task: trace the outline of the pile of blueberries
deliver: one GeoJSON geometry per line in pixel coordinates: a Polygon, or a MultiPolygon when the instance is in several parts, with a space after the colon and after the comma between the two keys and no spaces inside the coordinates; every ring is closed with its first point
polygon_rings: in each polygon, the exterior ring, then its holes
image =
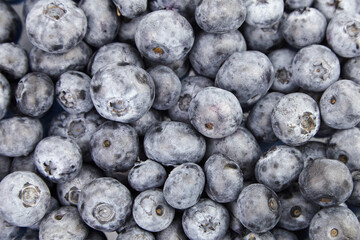
{"type": "Polygon", "coordinates": [[[107,238],[104,232],[118,232],[117,240],[147,239],[172,240],[184,239],[199,240],[360,240],[360,0],[49,0],[27,0],[23,2],[23,23],[8,1],[0,0],[0,180],[0,239],[83,240],[101,240],[107,238]],[[17,44],[22,28],[33,48],[29,51],[17,44]]]}

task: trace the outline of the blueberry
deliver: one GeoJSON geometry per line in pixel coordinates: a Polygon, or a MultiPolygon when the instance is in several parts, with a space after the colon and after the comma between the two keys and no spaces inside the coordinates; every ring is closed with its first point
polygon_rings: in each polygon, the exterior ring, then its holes
{"type": "Polygon", "coordinates": [[[102,172],[97,168],[91,165],[83,165],[79,173],[74,179],[67,181],[66,182],[57,184],[56,189],[58,198],[61,204],[65,206],[66,205],[77,205],[80,193],[82,189],[85,185],[98,178],[102,177],[102,172]]]}
{"type": "Polygon", "coordinates": [[[167,66],[161,65],[156,66],[156,67],[148,69],[148,71],[152,78],[154,82],[155,86],[155,97],[154,102],[152,106],[154,109],[161,110],[166,110],[170,108],[175,105],[178,101],[180,96],[181,88],[181,84],[180,80],[173,70],[167,66]]]}
{"type": "Polygon", "coordinates": [[[131,45],[126,43],[113,42],[105,45],[99,48],[97,52],[95,52],[90,63],[89,64],[90,72],[92,76],[101,68],[109,64],[113,63],[117,63],[119,62],[125,65],[128,64],[132,64],[142,68],[145,66],[137,49],[131,45]]]}
{"type": "Polygon", "coordinates": [[[153,103],[155,95],[155,88],[154,83],[150,75],[143,69],[134,65],[122,65],[122,63],[113,63],[101,68],[93,77],[91,81],[91,87],[90,92],[93,103],[96,109],[101,116],[109,120],[126,123],[138,120],[149,110],[153,103]]]}
{"type": "Polygon", "coordinates": [[[10,85],[8,81],[5,77],[5,76],[0,73],[0,120],[4,117],[8,109],[8,107],[10,103],[11,92],[10,85]]]}
{"type": "Polygon", "coordinates": [[[283,0],[246,0],[245,3],[247,11],[246,14],[246,23],[250,25],[263,28],[265,27],[269,27],[275,24],[279,21],[283,14],[284,10],[284,4],[283,0]]]}
{"type": "Polygon", "coordinates": [[[39,240],[54,239],[73,239],[80,240],[85,239],[89,231],[88,227],[86,225],[82,220],[76,208],[72,206],[64,206],[60,208],[53,211],[49,214],[41,221],[39,233],[39,240]]]}
{"type": "Polygon", "coordinates": [[[359,170],[355,170],[351,172],[352,177],[353,181],[353,190],[351,195],[347,201],[347,203],[348,203],[355,206],[360,206],[360,172],[359,170]]]}
{"type": "Polygon", "coordinates": [[[283,40],[281,29],[281,25],[283,20],[285,19],[286,15],[284,14],[283,18],[273,25],[272,26],[263,28],[254,26],[248,24],[244,24],[243,31],[244,36],[247,43],[248,50],[255,50],[264,52],[268,52],[272,49],[282,44],[283,40]]]}
{"type": "Polygon", "coordinates": [[[139,119],[133,122],[129,123],[136,131],[139,136],[144,136],[147,131],[154,125],[159,123],[164,120],[163,119],[162,113],[158,111],[152,108],[147,112],[139,119]]]}
{"type": "Polygon", "coordinates": [[[122,183],[112,178],[107,177],[96,179],[84,186],[80,194],[77,207],[84,222],[91,227],[97,230],[104,231],[114,231],[120,227],[120,226],[125,224],[127,218],[130,216],[132,207],[132,199],[129,191],[122,183]]]}
{"type": "Polygon", "coordinates": [[[1,230],[0,235],[0,239],[8,240],[9,239],[14,239],[17,237],[19,230],[20,232],[20,227],[19,227],[12,225],[5,221],[1,213],[0,215],[0,226],[1,230]]]}
{"type": "Polygon", "coordinates": [[[271,92],[266,95],[262,98],[254,105],[249,114],[246,123],[247,127],[251,132],[259,141],[271,143],[276,141],[277,139],[273,131],[271,123],[271,116],[273,108],[276,104],[284,94],[277,92],[271,92]]]}
{"type": "Polygon", "coordinates": [[[239,127],[236,132],[229,136],[221,139],[208,139],[207,145],[207,149],[206,155],[209,156],[215,153],[219,153],[224,155],[238,164],[243,174],[243,179],[248,179],[252,177],[254,173],[254,168],[256,163],[261,155],[261,150],[259,145],[253,135],[245,128],[239,127]]]}
{"type": "Polygon", "coordinates": [[[316,102],[308,95],[303,93],[297,92],[298,93],[293,93],[283,96],[275,106],[271,117],[271,121],[274,133],[278,138],[286,144],[293,146],[298,146],[306,143],[316,134],[319,129],[320,125],[320,113],[319,108],[316,102]]]}
{"type": "Polygon", "coordinates": [[[333,206],[335,207],[324,208],[317,213],[315,215],[311,221],[309,229],[309,240],[322,239],[354,239],[358,239],[360,235],[360,225],[354,213],[349,209],[345,207],[339,206],[333,206]]]}
{"type": "Polygon", "coordinates": [[[100,0],[96,1],[82,0],[79,4],[79,6],[84,12],[87,18],[87,30],[84,39],[89,45],[96,47],[100,47],[114,40],[117,36],[120,24],[120,20],[115,11],[115,6],[111,0],[105,0],[107,1],[100,0]]]}
{"type": "Polygon", "coordinates": [[[314,0],[314,7],[318,9],[318,10],[322,12],[328,21],[332,19],[333,17],[339,13],[343,13],[348,14],[356,13],[357,5],[357,0],[348,0],[344,1],[340,0],[333,0],[329,1],[325,0],[314,0]]]}
{"type": "Polygon", "coordinates": [[[163,189],[164,196],[167,203],[174,208],[179,209],[186,209],[190,207],[195,205],[199,200],[204,188],[205,184],[205,176],[203,171],[200,166],[194,163],[184,163],[174,168],[170,173],[168,177],[165,182],[163,189]]]}
{"type": "Polygon", "coordinates": [[[22,77],[18,83],[15,94],[15,98],[17,103],[17,106],[22,113],[32,117],[41,117],[50,109],[53,104],[54,96],[54,85],[50,77],[43,73],[32,72],[27,74],[23,77],[22,77]]]}
{"type": "Polygon", "coordinates": [[[312,44],[316,44],[320,43],[324,39],[327,23],[325,16],[321,12],[314,8],[305,7],[295,10],[290,13],[283,22],[281,30],[284,38],[289,45],[296,48],[301,48],[312,44]]]}
{"type": "Polygon", "coordinates": [[[50,204],[50,192],[44,181],[34,173],[25,171],[16,171],[6,176],[0,183],[0,189],[1,193],[0,200],[0,211],[4,220],[13,225],[23,227],[31,226],[41,220],[44,216],[50,204]]]}
{"type": "Polygon", "coordinates": [[[204,156],[206,149],[206,144],[205,139],[188,124],[181,122],[169,121],[165,121],[155,125],[146,132],[144,139],[144,149],[147,157],[160,163],[167,166],[170,165],[176,165],[188,162],[199,162],[204,156]]]}
{"type": "Polygon", "coordinates": [[[72,114],[85,113],[91,110],[93,106],[90,94],[90,86],[91,78],[85,74],[81,72],[77,71],[68,71],[62,74],[61,74],[56,84],[56,97],[58,102],[64,110],[72,114]]]}
{"type": "Polygon", "coordinates": [[[221,203],[225,203],[233,201],[237,199],[240,193],[243,186],[243,178],[241,170],[238,164],[221,154],[212,154],[206,161],[204,165],[204,170],[206,178],[206,192],[209,197],[214,201],[221,203]]]}
{"type": "Polygon", "coordinates": [[[136,45],[140,53],[147,59],[164,64],[169,64],[181,59],[189,52],[194,42],[194,32],[189,22],[179,14],[174,11],[168,10],[160,10],[158,11],[152,12],[143,17],[138,26],[136,31],[135,38],[136,45]]]}
{"type": "Polygon", "coordinates": [[[355,57],[349,59],[344,63],[341,74],[343,75],[343,78],[351,80],[357,83],[358,84],[360,84],[360,71],[359,73],[360,65],[360,57],[355,57]]]}
{"type": "Polygon", "coordinates": [[[285,3],[285,7],[291,10],[295,10],[296,9],[306,7],[310,7],[312,4],[314,0],[285,0],[284,3],[285,3]]]}
{"type": "Polygon", "coordinates": [[[148,2],[149,6],[149,9],[152,11],[167,9],[176,11],[183,16],[190,22],[196,21],[195,20],[195,14],[196,6],[202,1],[200,0],[185,0],[181,1],[167,0],[152,0],[148,2]]]}
{"type": "Polygon", "coordinates": [[[93,160],[98,167],[105,171],[126,171],[133,167],[138,156],[139,151],[139,147],[138,138],[136,131],[130,126],[125,124],[108,121],[98,127],[96,131],[92,136],[90,141],[91,155],[93,160]]]}
{"type": "Polygon", "coordinates": [[[160,164],[152,160],[148,159],[148,160],[142,162],[136,163],[134,167],[131,168],[128,175],[128,181],[130,186],[137,191],[140,192],[153,188],[160,187],[163,185],[167,177],[166,169],[160,164]]]}
{"type": "Polygon", "coordinates": [[[200,28],[207,32],[214,33],[224,33],[230,31],[236,30],[242,25],[245,20],[246,14],[246,7],[244,2],[235,0],[229,0],[225,2],[220,0],[209,0],[205,1],[201,1],[196,7],[195,16],[196,22],[200,28]]]}
{"type": "Polygon", "coordinates": [[[198,203],[191,207],[185,210],[182,217],[182,223],[184,231],[187,236],[190,240],[208,240],[223,239],[229,227],[229,214],[227,210],[224,206],[209,199],[201,199],[198,203]]]}
{"type": "Polygon", "coordinates": [[[167,228],[171,223],[175,215],[175,210],[165,201],[164,196],[162,190],[158,189],[150,189],[142,192],[135,198],[132,211],[135,222],[142,228],[149,231],[154,232],[158,232],[163,230],[167,228]]]}
{"type": "Polygon", "coordinates": [[[213,33],[202,32],[196,37],[194,45],[189,55],[189,59],[194,70],[200,74],[207,77],[211,78],[215,78],[216,74],[220,67],[227,58],[233,53],[239,51],[246,51],[246,43],[244,38],[240,31],[236,30],[219,34],[213,33]]]}
{"type": "Polygon", "coordinates": [[[275,238],[271,232],[267,231],[268,232],[260,233],[250,232],[246,234],[242,237],[239,236],[234,239],[237,240],[277,240],[277,238],[275,238]]]}
{"type": "Polygon", "coordinates": [[[325,207],[338,205],[345,202],[350,196],[353,189],[353,182],[351,174],[345,164],[337,160],[329,159],[317,159],[308,163],[301,173],[298,180],[301,193],[305,198],[321,206],[325,207]]]}
{"type": "Polygon", "coordinates": [[[356,103],[360,101],[359,97],[360,85],[352,81],[348,80],[339,80],[331,85],[326,89],[322,95],[319,105],[320,105],[321,117],[325,124],[332,128],[339,129],[346,129],[351,128],[357,125],[360,121],[360,106],[356,103]]]}
{"type": "Polygon", "coordinates": [[[55,183],[63,183],[72,179],[76,177],[79,173],[81,169],[82,165],[82,158],[81,151],[79,147],[72,139],[58,136],[51,136],[43,139],[38,143],[34,152],[34,158],[35,164],[39,172],[44,176],[51,181],[55,183]]]}
{"type": "Polygon", "coordinates": [[[356,127],[348,129],[336,131],[330,138],[328,142],[326,152],[326,156],[331,159],[336,159],[344,163],[349,169],[351,171],[360,169],[360,160],[359,162],[360,154],[360,150],[356,147],[360,142],[360,129],[356,127]]]}
{"type": "Polygon", "coordinates": [[[135,239],[148,240],[155,240],[155,238],[153,234],[152,233],[140,228],[141,227],[134,226],[130,228],[127,228],[126,230],[119,233],[117,238],[115,239],[118,240],[131,240],[135,239]]]}
{"type": "Polygon", "coordinates": [[[53,118],[50,124],[49,135],[54,136],[60,136],[68,138],[72,138],[80,147],[84,156],[89,153],[90,148],[89,143],[92,136],[95,132],[99,124],[96,120],[91,118],[91,114],[70,114],[66,112],[63,112],[53,118]]]}
{"type": "Polygon", "coordinates": [[[285,229],[278,228],[274,228],[272,231],[272,233],[276,240],[298,240],[298,238],[296,234],[290,231],[285,230],[285,229]]]}
{"type": "Polygon", "coordinates": [[[32,172],[37,173],[37,169],[36,168],[34,159],[33,152],[26,156],[15,157],[11,162],[11,165],[10,172],[21,171],[28,171],[32,172]]]}
{"type": "Polygon", "coordinates": [[[290,49],[286,48],[280,48],[282,49],[277,49],[269,53],[268,56],[273,65],[275,73],[275,79],[273,84],[271,87],[272,90],[281,92],[282,93],[290,93],[296,91],[298,87],[293,79],[292,64],[291,64],[296,52],[290,49]]]}
{"type": "Polygon", "coordinates": [[[223,89],[212,87],[208,87],[199,91],[191,101],[189,107],[188,111],[191,124],[203,135],[210,138],[222,138],[230,135],[236,131],[242,120],[242,114],[243,114],[241,106],[235,95],[223,89]]]}
{"type": "Polygon", "coordinates": [[[182,84],[181,91],[179,101],[171,108],[170,108],[168,112],[170,117],[173,121],[180,121],[188,123],[190,123],[190,121],[188,111],[190,103],[192,99],[198,92],[206,87],[212,86],[215,84],[211,80],[205,77],[201,76],[189,76],[184,79],[181,80],[181,86],[182,84]]]}
{"type": "Polygon", "coordinates": [[[3,18],[0,24],[0,43],[9,42],[15,42],[18,35],[18,32],[21,26],[21,20],[17,13],[10,4],[7,3],[1,0],[0,5],[0,15],[4,17],[3,18]]]}
{"type": "Polygon", "coordinates": [[[20,46],[13,43],[1,43],[0,46],[0,72],[4,74],[7,78],[9,80],[15,80],[19,79],[25,75],[28,71],[29,66],[29,62],[27,54],[25,50],[20,46]]]}
{"type": "Polygon", "coordinates": [[[182,219],[180,218],[176,218],[176,214],[175,217],[170,225],[165,229],[164,230],[157,233],[156,234],[156,239],[159,240],[176,240],[176,239],[180,240],[187,239],[187,238],[183,230],[182,223],[182,219]]]}
{"type": "Polygon", "coordinates": [[[317,92],[321,92],[328,88],[332,84],[339,79],[340,73],[340,64],[338,59],[336,55],[328,48],[324,46],[320,45],[313,45],[302,48],[296,55],[293,60],[292,65],[292,70],[293,78],[297,85],[306,90],[317,92]]]}
{"type": "Polygon", "coordinates": [[[37,144],[43,137],[43,128],[39,120],[31,118],[25,117],[11,117],[13,118],[4,119],[0,121],[0,155],[12,157],[16,157],[26,155],[33,151],[37,144]]]}
{"type": "Polygon", "coordinates": [[[276,192],[280,191],[287,187],[292,182],[298,179],[298,177],[303,168],[303,164],[301,152],[295,148],[284,145],[276,146],[272,148],[261,157],[256,164],[255,169],[255,175],[258,182],[264,184],[276,192]]]}
{"type": "Polygon", "coordinates": [[[349,58],[360,56],[360,49],[359,42],[360,34],[359,36],[360,26],[360,16],[357,14],[349,12],[344,12],[338,14],[334,16],[328,24],[326,32],[326,38],[328,44],[336,54],[342,57],[349,58]]]}
{"type": "Polygon", "coordinates": [[[3,156],[0,155],[0,181],[7,175],[11,172],[11,167],[13,160],[12,162],[11,158],[3,156]]]}
{"type": "Polygon", "coordinates": [[[142,13],[146,11],[147,7],[147,0],[113,0],[113,2],[116,6],[121,15],[122,15],[130,19],[140,15],[142,13]]]}
{"type": "Polygon", "coordinates": [[[246,51],[242,52],[235,52],[227,59],[217,73],[215,81],[215,86],[222,88],[231,92],[237,97],[242,106],[248,106],[252,105],[265,95],[270,88],[274,80],[275,75],[273,66],[272,64],[266,55],[258,51],[246,51]],[[248,68],[250,64],[252,67],[248,68]]]}
{"type": "Polygon", "coordinates": [[[327,156],[326,152],[327,150],[327,145],[324,143],[313,141],[311,141],[297,148],[301,151],[304,165],[304,167],[307,166],[308,163],[316,159],[321,158],[326,158],[327,156]]]}
{"type": "Polygon", "coordinates": [[[282,206],[281,211],[281,216],[278,225],[281,227],[290,231],[294,231],[303,229],[307,228],[310,224],[310,222],[313,217],[320,209],[320,207],[314,203],[310,201],[305,199],[300,192],[298,186],[294,184],[284,191],[278,194],[282,206]]]}
{"type": "Polygon", "coordinates": [[[275,192],[269,188],[262,184],[251,184],[243,189],[239,196],[237,202],[239,209],[239,219],[244,226],[251,231],[255,233],[263,233],[272,229],[278,222],[280,218],[281,204],[279,199],[275,192]]]}
{"type": "Polygon", "coordinates": [[[29,41],[35,46],[49,53],[63,53],[67,52],[76,46],[85,37],[87,26],[87,20],[84,11],[80,8],[71,0],[63,0],[60,2],[50,2],[46,0],[41,0],[32,7],[26,18],[26,30],[29,41]]]}
{"type": "Polygon", "coordinates": [[[81,71],[85,69],[89,61],[92,51],[90,47],[84,42],[80,42],[79,44],[68,52],[60,54],[51,54],[41,50],[41,49],[34,47],[30,50],[29,57],[30,67],[33,72],[42,72],[46,74],[55,79],[59,77],[63,73],[67,71],[72,70],[81,71]]]}

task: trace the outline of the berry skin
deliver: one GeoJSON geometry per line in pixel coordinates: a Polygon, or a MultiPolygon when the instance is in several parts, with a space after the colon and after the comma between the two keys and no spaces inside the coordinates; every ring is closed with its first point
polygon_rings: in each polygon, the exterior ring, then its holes
{"type": "Polygon", "coordinates": [[[326,37],[328,44],[336,54],[342,57],[349,58],[360,56],[359,40],[360,38],[359,32],[360,30],[360,16],[355,13],[344,12],[336,15],[332,18],[328,24],[326,32],[326,37]]]}
{"type": "Polygon", "coordinates": [[[155,96],[155,86],[150,74],[141,68],[134,65],[124,64],[120,62],[110,64],[100,69],[93,77],[91,81],[91,87],[90,92],[93,103],[98,113],[103,117],[109,120],[127,123],[138,120],[149,110],[153,103],[155,96]]]}
{"type": "Polygon", "coordinates": [[[292,63],[292,76],[295,83],[302,88],[309,91],[316,92],[321,92],[325,90],[332,84],[338,80],[340,75],[340,63],[336,55],[328,48],[324,46],[320,45],[311,45],[301,49],[295,56],[292,63]]]}
{"type": "Polygon", "coordinates": [[[201,1],[196,8],[195,15],[196,22],[201,29],[207,32],[212,33],[223,33],[235,30],[241,26],[245,20],[246,14],[246,7],[243,1],[231,0],[226,1],[216,0],[209,0],[205,1],[201,1]]]}
{"type": "Polygon", "coordinates": [[[191,240],[208,240],[223,239],[226,233],[229,226],[229,214],[227,210],[224,206],[209,199],[201,199],[198,203],[191,207],[185,210],[182,217],[182,223],[184,231],[187,236],[191,240]]]}
{"type": "Polygon", "coordinates": [[[323,207],[335,206],[345,202],[350,196],[353,189],[353,182],[351,174],[345,164],[337,160],[329,159],[317,159],[308,163],[301,173],[298,180],[301,193],[305,198],[323,207]]]}
{"type": "Polygon", "coordinates": [[[319,44],[324,39],[327,25],[327,22],[325,17],[321,12],[314,8],[301,8],[290,13],[284,21],[283,21],[281,30],[283,34],[285,40],[293,47],[300,49],[306,46],[313,44],[319,44]]]}
{"type": "Polygon", "coordinates": [[[5,221],[13,225],[21,227],[28,227],[40,221],[44,216],[50,204],[50,192],[46,184],[39,176],[34,173],[26,171],[16,171],[6,176],[0,183],[0,189],[2,194],[0,196],[0,212],[5,221]]]}
{"type": "Polygon", "coordinates": [[[25,117],[12,117],[0,121],[0,155],[12,157],[17,157],[27,155],[33,151],[36,146],[43,136],[43,128],[39,120],[31,118],[25,117]]]}
{"type": "Polygon", "coordinates": [[[273,191],[278,192],[286,188],[289,184],[297,179],[299,175],[303,168],[303,164],[301,152],[295,148],[283,145],[279,145],[272,148],[260,158],[256,164],[255,169],[255,176],[259,183],[264,184],[273,190],[273,191]]]}
{"type": "Polygon", "coordinates": [[[277,104],[276,104],[272,113],[271,120],[273,130],[276,136],[277,137],[286,144],[293,146],[298,146],[303,144],[307,142],[318,132],[320,125],[320,113],[319,108],[315,100],[308,95],[303,93],[298,92],[294,93],[288,94],[281,98],[277,104]]]}
{"type": "Polygon", "coordinates": [[[8,109],[8,108],[10,101],[11,94],[9,93],[11,92],[10,85],[8,81],[5,77],[5,76],[0,73],[0,120],[4,117],[8,109]]]}
{"type": "Polygon", "coordinates": [[[275,75],[273,65],[266,55],[258,51],[245,51],[243,52],[235,52],[226,60],[217,73],[215,81],[215,86],[231,92],[237,97],[242,106],[250,106],[257,102],[260,98],[264,96],[270,88],[274,80],[275,75]],[[247,67],[251,64],[251,68],[247,67]]]}
{"type": "Polygon", "coordinates": [[[76,177],[79,173],[81,169],[82,165],[82,156],[80,147],[75,143],[72,139],[58,136],[51,136],[43,139],[38,143],[34,152],[34,158],[35,164],[37,168],[40,173],[51,181],[57,183],[63,183],[72,179],[76,177]]]}
{"type": "Polygon", "coordinates": [[[179,209],[186,209],[190,207],[195,205],[199,200],[204,188],[205,184],[205,175],[201,167],[194,163],[184,163],[174,168],[170,173],[168,177],[165,182],[163,190],[164,196],[167,203],[174,208],[179,209]]]}
{"type": "Polygon", "coordinates": [[[50,77],[43,73],[32,72],[26,75],[20,79],[17,86],[15,95],[17,106],[21,112],[29,116],[34,117],[41,117],[50,109],[53,104],[55,90],[54,85],[50,77]]]}
{"type": "Polygon", "coordinates": [[[204,137],[195,130],[190,126],[192,125],[181,122],[169,121],[165,121],[155,125],[146,132],[144,139],[144,147],[145,153],[148,158],[156,161],[166,166],[173,166],[188,162],[199,162],[205,154],[206,148],[206,143],[204,137]]]}
{"type": "Polygon", "coordinates": [[[154,232],[158,232],[163,230],[167,228],[171,223],[175,215],[175,210],[165,201],[164,196],[162,190],[158,189],[149,189],[151,190],[146,190],[140,193],[134,200],[132,213],[135,221],[140,227],[148,231],[154,232]]]}
{"type": "Polygon", "coordinates": [[[319,212],[315,214],[311,221],[309,229],[309,239],[312,240],[322,239],[326,240],[341,239],[358,239],[360,235],[360,225],[355,214],[351,210],[346,207],[340,206],[333,206],[335,207],[322,208],[319,212]]]}
{"type": "Polygon", "coordinates": [[[107,177],[98,178],[86,185],[85,185],[80,194],[78,204],[78,210],[84,222],[91,227],[100,231],[114,231],[125,224],[127,219],[131,215],[132,203],[132,198],[129,190],[125,186],[115,179],[107,177]]]}
{"type": "Polygon", "coordinates": [[[356,103],[360,101],[360,95],[358,94],[360,90],[360,85],[353,81],[347,80],[339,80],[334,83],[327,88],[322,95],[319,104],[321,113],[321,117],[325,124],[332,128],[339,129],[348,129],[356,126],[360,121],[360,105],[356,103]]]}
{"type": "Polygon", "coordinates": [[[230,135],[236,131],[242,120],[242,109],[240,104],[235,95],[223,89],[212,87],[208,87],[196,93],[198,94],[191,100],[188,111],[191,124],[203,135],[209,138],[222,138],[230,135]]]}
{"type": "Polygon", "coordinates": [[[230,202],[236,200],[240,193],[243,186],[243,178],[241,170],[238,164],[221,154],[214,154],[208,158],[204,165],[204,170],[206,177],[206,192],[211,199],[219,203],[225,203],[230,202]]]}
{"type": "Polygon", "coordinates": [[[272,229],[278,222],[280,218],[280,214],[281,206],[280,201],[276,193],[269,188],[262,184],[251,184],[244,188],[240,194],[237,201],[239,217],[239,219],[244,226],[251,231],[258,233],[263,233],[272,229]]]}
{"type": "Polygon", "coordinates": [[[39,240],[54,239],[68,239],[81,240],[85,239],[88,234],[89,230],[88,226],[83,222],[76,208],[72,206],[63,206],[48,214],[41,222],[39,232],[39,240]]]}
{"type": "Polygon", "coordinates": [[[241,32],[237,30],[232,31],[219,34],[214,33],[200,32],[197,36],[193,47],[190,52],[189,57],[192,66],[196,72],[203,76],[211,78],[215,78],[217,72],[225,60],[233,53],[239,51],[246,51],[246,43],[244,38],[241,32]]]}
{"type": "Polygon", "coordinates": [[[93,105],[90,94],[90,86],[91,78],[85,74],[81,72],[77,71],[69,71],[60,75],[59,79],[56,84],[56,97],[58,102],[64,110],[71,114],[85,113],[89,111],[93,108],[93,105]]]}
{"type": "Polygon", "coordinates": [[[360,129],[356,127],[348,129],[336,131],[330,138],[328,142],[326,152],[326,156],[331,159],[336,159],[344,163],[348,167],[350,171],[352,171],[360,169],[360,162],[359,160],[360,156],[360,152],[358,148],[353,146],[360,144],[360,129]]]}
{"type": "Polygon", "coordinates": [[[76,46],[85,36],[87,27],[87,21],[86,16],[82,9],[78,7],[72,0],[63,0],[60,2],[50,2],[46,0],[41,0],[34,5],[26,17],[26,30],[28,38],[33,45],[49,53],[63,53],[67,52],[76,46]]]}
{"type": "Polygon", "coordinates": [[[168,64],[173,63],[181,59],[190,51],[194,41],[194,32],[189,22],[182,16],[174,11],[168,10],[159,10],[145,15],[138,25],[135,36],[135,43],[140,53],[147,59],[163,64],[168,64]]]}
{"type": "Polygon", "coordinates": [[[97,128],[96,132],[94,132],[89,143],[90,145],[91,155],[93,160],[98,167],[105,171],[111,172],[122,171],[126,171],[133,167],[138,156],[139,150],[139,142],[137,134],[135,130],[129,125],[110,121],[107,121],[101,125],[97,128]]]}

